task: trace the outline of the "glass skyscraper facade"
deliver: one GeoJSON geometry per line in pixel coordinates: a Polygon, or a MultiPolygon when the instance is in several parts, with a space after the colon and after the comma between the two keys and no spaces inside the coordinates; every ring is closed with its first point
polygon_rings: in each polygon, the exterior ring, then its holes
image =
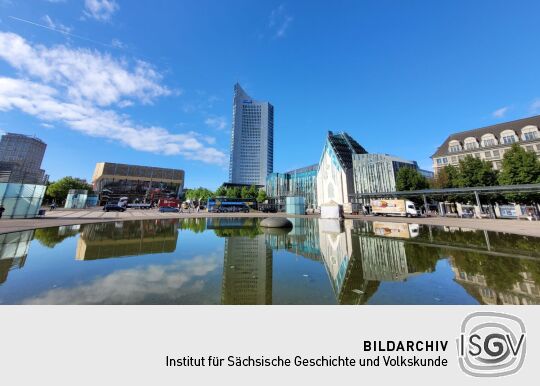
{"type": "Polygon", "coordinates": [[[399,169],[406,167],[412,168],[418,171],[418,166],[416,162],[403,159],[385,154],[356,154],[352,156],[355,193],[365,193],[392,192],[396,191],[396,177],[399,169]]]}
{"type": "Polygon", "coordinates": [[[304,168],[297,169],[284,173],[272,173],[267,176],[266,181],[266,192],[268,197],[278,200],[280,204],[284,204],[285,197],[304,197],[307,208],[313,208],[317,207],[317,177],[318,163],[304,168]]]}
{"type": "Polygon", "coordinates": [[[267,102],[254,101],[237,83],[234,87],[233,110],[230,157],[229,174],[229,182],[237,184],[254,185],[265,185],[267,175],[273,172],[273,148],[274,114],[273,106],[267,102]]]}

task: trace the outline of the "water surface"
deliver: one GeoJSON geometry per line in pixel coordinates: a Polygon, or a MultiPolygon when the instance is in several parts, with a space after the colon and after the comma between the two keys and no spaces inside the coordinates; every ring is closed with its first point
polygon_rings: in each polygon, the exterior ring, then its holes
{"type": "Polygon", "coordinates": [[[314,219],[292,219],[295,228],[289,231],[275,230],[265,231],[259,227],[259,219],[207,218],[115,222],[49,228],[0,235],[0,304],[540,304],[540,238],[467,229],[387,222],[339,221],[314,219]]]}

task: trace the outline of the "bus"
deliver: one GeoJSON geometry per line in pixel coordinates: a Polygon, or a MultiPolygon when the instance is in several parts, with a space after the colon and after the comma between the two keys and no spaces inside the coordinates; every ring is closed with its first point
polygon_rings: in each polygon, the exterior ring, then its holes
{"type": "Polygon", "coordinates": [[[207,208],[208,212],[249,212],[251,208],[256,208],[257,203],[255,199],[228,198],[226,197],[216,197],[208,199],[207,204],[207,208]]]}

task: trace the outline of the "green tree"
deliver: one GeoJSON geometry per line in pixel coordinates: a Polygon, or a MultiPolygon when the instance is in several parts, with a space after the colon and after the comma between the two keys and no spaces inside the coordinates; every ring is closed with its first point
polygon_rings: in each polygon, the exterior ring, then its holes
{"type": "Polygon", "coordinates": [[[264,189],[260,189],[257,196],[257,202],[261,203],[265,201],[267,199],[267,195],[265,190],[264,189]]]}
{"type": "Polygon", "coordinates": [[[244,198],[249,198],[249,188],[247,186],[243,186],[241,189],[241,198],[246,199],[244,198]]]}
{"type": "Polygon", "coordinates": [[[207,199],[211,197],[215,194],[210,190],[202,187],[199,187],[195,189],[189,189],[186,193],[186,198],[190,200],[200,201],[204,201],[209,200],[207,199]]]}
{"type": "Polygon", "coordinates": [[[540,183],[540,162],[534,152],[527,151],[517,144],[514,144],[509,151],[504,154],[502,165],[502,169],[499,176],[499,181],[501,185],[529,184],[540,183]]]}
{"type": "MultiPolygon", "coordinates": [[[[502,185],[531,184],[540,183],[540,162],[534,152],[527,151],[517,144],[513,144],[511,149],[504,154],[502,165],[502,169],[499,175],[498,182],[502,185]]],[[[508,200],[514,202],[522,202],[527,203],[537,201],[539,197],[538,194],[523,194],[511,193],[504,195],[508,200]]]]}
{"type": "Polygon", "coordinates": [[[258,190],[255,185],[251,185],[249,189],[249,198],[256,198],[258,195],[258,190]]]}
{"type": "Polygon", "coordinates": [[[486,161],[467,155],[465,158],[459,161],[459,174],[457,179],[459,187],[493,186],[497,184],[497,172],[493,170],[491,162],[486,161]]]}
{"type": "Polygon", "coordinates": [[[459,187],[459,172],[458,168],[452,165],[448,165],[439,170],[436,177],[433,181],[434,188],[442,189],[449,188],[454,188],[459,187]]]}
{"type": "Polygon", "coordinates": [[[68,176],[50,184],[48,187],[46,192],[49,197],[57,201],[61,201],[67,198],[69,190],[73,189],[82,190],[87,190],[92,193],[92,186],[81,179],[68,176]]]}
{"type": "Polygon", "coordinates": [[[222,185],[216,190],[215,195],[216,196],[221,197],[226,196],[227,192],[227,189],[222,185]]]}
{"type": "Polygon", "coordinates": [[[241,189],[238,187],[228,187],[226,193],[226,197],[231,198],[241,198],[241,189]]]}
{"type": "Polygon", "coordinates": [[[36,229],[34,235],[34,239],[38,240],[40,244],[49,248],[53,248],[67,238],[72,237],[79,233],[78,229],[70,229],[67,226],[68,230],[63,232],[61,235],[59,231],[61,229],[58,227],[50,227],[48,228],[44,228],[36,229]]]}
{"type": "Polygon", "coordinates": [[[399,169],[396,178],[396,188],[398,191],[419,190],[426,189],[430,186],[427,180],[418,170],[408,167],[403,167],[399,169]]]}

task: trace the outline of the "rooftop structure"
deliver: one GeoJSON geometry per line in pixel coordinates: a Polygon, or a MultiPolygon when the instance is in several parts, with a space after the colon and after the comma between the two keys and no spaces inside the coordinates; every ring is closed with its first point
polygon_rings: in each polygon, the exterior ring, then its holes
{"type": "Polygon", "coordinates": [[[499,170],[502,165],[502,160],[505,152],[515,143],[519,143],[525,150],[535,152],[540,158],[540,135],[539,131],[540,123],[540,115],[475,129],[451,134],[443,143],[432,156],[434,170],[436,175],[438,170],[447,165],[457,165],[461,159],[468,155],[488,161],[492,162],[494,169],[499,170]]]}

